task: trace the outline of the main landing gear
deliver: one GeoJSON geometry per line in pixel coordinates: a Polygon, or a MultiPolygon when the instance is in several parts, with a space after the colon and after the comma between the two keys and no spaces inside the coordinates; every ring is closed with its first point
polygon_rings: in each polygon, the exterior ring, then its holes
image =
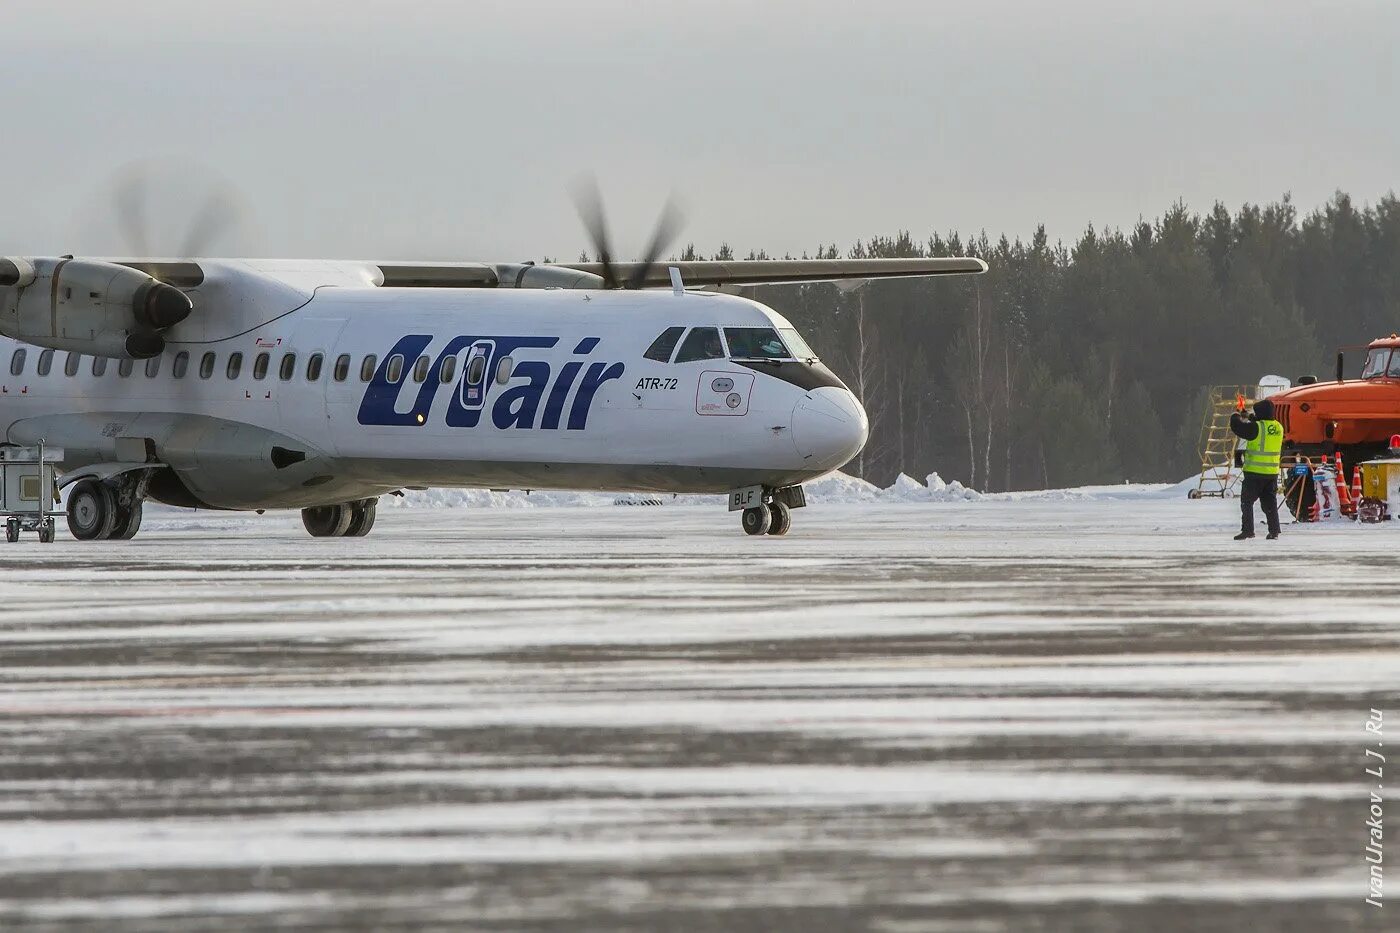
{"type": "Polygon", "coordinates": [[[128,540],[134,537],[141,527],[147,478],[145,474],[138,476],[125,476],[114,482],[86,479],[74,484],[68,495],[67,520],[70,532],[77,540],[128,540]]]}
{"type": "Polygon", "coordinates": [[[747,535],[754,536],[766,535],[781,536],[788,534],[792,521],[792,510],[805,506],[805,495],[800,485],[773,490],[764,490],[763,503],[743,510],[741,516],[742,528],[747,535]]]}
{"type": "Polygon", "coordinates": [[[315,537],[364,537],[373,528],[376,517],[378,498],[369,498],[346,503],[302,509],[303,523],[308,533],[315,537]]]}

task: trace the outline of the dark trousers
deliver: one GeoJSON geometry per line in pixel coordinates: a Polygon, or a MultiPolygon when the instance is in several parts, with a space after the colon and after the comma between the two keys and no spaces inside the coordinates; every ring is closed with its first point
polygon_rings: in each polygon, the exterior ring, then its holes
{"type": "Polygon", "coordinates": [[[1254,503],[1258,502],[1265,515],[1269,532],[1275,534],[1279,532],[1278,504],[1276,499],[1277,479],[1275,475],[1244,473],[1242,479],[1241,507],[1242,513],[1242,534],[1254,534],[1254,503]]]}

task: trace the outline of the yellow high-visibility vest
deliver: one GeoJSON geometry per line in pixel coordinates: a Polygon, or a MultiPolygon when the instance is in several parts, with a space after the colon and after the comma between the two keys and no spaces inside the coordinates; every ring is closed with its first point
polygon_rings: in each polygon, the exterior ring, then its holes
{"type": "Polygon", "coordinates": [[[1261,420],[1257,422],[1259,430],[1255,438],[1247,441],[1244,451],[1243,472],[1268,475],[1276,475],[1280,469],[1282,444],[1284,437],[1283,426],[1276,420],[1261,420]]]}

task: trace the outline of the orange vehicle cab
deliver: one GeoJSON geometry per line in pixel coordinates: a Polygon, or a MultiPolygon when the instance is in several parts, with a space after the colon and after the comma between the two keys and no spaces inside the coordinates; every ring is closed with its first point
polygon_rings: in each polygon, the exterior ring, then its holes
{"type": "Polygon", "coordinates": [[[1400,433],[1400,336],[1392,335],[1371,342],[1366,348],[1367,353],[1360,379],[1343,380],[1344,356],[1338,353],[1336,380],[1322,383],[1312,376],[1299,377],[1297,386],[1271,396],[1276,414],[1285,431],[1284,462],[1292,461],[1291,453],[1315,458],[1340,452],[1348,477],[1354,464],[1387,453],[1391,436],[1400,433]]]}

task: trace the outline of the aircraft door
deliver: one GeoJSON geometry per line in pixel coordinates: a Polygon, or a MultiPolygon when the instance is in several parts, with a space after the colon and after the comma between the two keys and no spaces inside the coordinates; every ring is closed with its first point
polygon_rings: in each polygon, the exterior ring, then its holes
{"type": "Polygon", "coordinates": [[[289,366],[289,378],[283,379],[281,364],[286,360],[282,354],[275,354],[267,379],[277,401],[281,421],[289,433],[324,445],[329,442],[329,422],[333,414],[333,404],[336,391],[345,388],[346,384],[333,381],[339,341],[348,321],[343,318],[313,318],[299,323],[286,347],[288,353],[294,354],[294,359],[289,366]]]}
{"type": "Polygon", "coordinates": [[[463,374],[459,386],[460,403],[465,410],[481,410],[485,405],[486,397],[494,374],[490,373],[495,347],[494,340],[479,340],[472,345],[466,356],[463,374]]]}

